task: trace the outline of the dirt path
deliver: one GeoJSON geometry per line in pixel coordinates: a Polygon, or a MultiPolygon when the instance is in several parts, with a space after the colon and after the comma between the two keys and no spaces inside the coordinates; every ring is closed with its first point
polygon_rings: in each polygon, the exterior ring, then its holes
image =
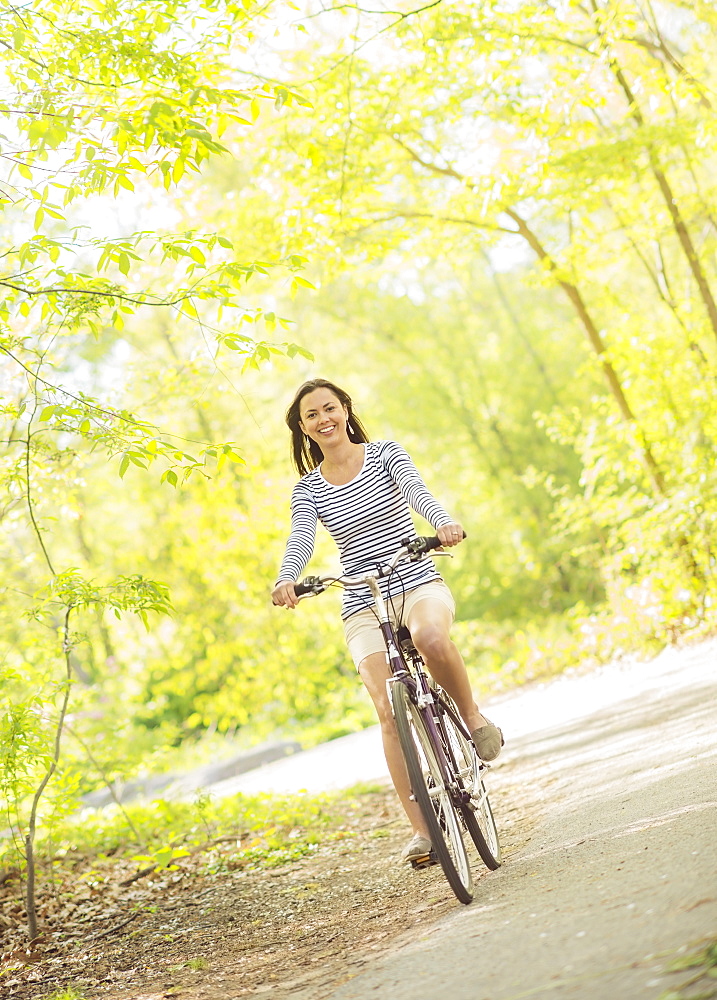
{"type": "MultiPolygon", "coordinates": [[[[701,938],[717,936],[717,734],[717,643],[669,653],[648,666],[610,667],[586,678],[565,679],[540,691],[527,692],[505,708],[504,716],[550,708],[553,725],[514,739],[493,782],[520,787],[521,812],[538,819],[529,842],[517,848],[502,870],[482,879],[473,906],[453,909],[408,945],[356,972],[347,969],[321,997],[343,1000],[388,996],[393,1000],[429,1000],[448,995],[453,1000],[519,1000],[523,998],[653,1000],[675,985],[675,977],[664,974],[668,957],[701,938]],[[554,724],[555,705],[569,687],[585,698],[563,724],[554,724]]],[[[318,994],[310,989],[291,993],[294,998],[317,1000],[318,994]]]]}
{"type": "MultiPolygon", "coordinates": [[[[0,981],[3,1000],[37,1000],[70,983],[88,1000],[219,1000],[268,995],[274,1000],[363,1000],[383,995],[395,1000],[521,1000],[528,997],[585,1000],[655,1000],[673,982],[664,972],[668,955],[717,930],[716,782],[714,776],[717,642],[665,654],[649,665],[618,665],[525,690],[490,706],[490,714],[505,727],[510,742],[492,774],[491,793],[505,848],[505,867],[490,874],[476,861],[476,900],[467,908],[456,902],[437,867],[415,874],[396,862],[406,832],[391,791],[382,788],[352,800],[339,835],[302,860],[270,871],[234,870],[202,861],[177,874],[158,874],[114,895],[118,910],[138,913],[129,924],[97,939],[97,913],[108,907],[107,889],[69,908],[66,935],[40,961],[0,981]]],[[[308,758],[315,762],[315,783],[337,784],[342,749],[330,746],[308,758]]],[[[352,760],[361,749],[352,741],[343,744],[352,760]]],[[[283,780],[267,768],[263,777],[275,786],[283,780]]]]}

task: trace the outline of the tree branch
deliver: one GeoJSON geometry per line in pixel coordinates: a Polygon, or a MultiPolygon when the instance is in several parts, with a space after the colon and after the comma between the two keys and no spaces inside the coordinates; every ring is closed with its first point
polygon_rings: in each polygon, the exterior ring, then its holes
{"type": "Polygon", "coordinates": [[[441,4],[443,0],[431,0],[433,1],[415,10],[403,13],[398,13],[398,17],[388,25],[385,26],[356,46],[351,52],[344,56],[322,73],[298,86],[301,87],[317,82],[333,72],[349,59],[353,58],[357,52],[388,31],[409,18],[420,14],[441,4]]]}
{"type": "Polygon", "coordinates": [[[63,631],[63,649],[66,667],[65,691],[56,729],[54,752],[52,761],[35,793],[32,804],[27,833],[25,839],[27,871],[26,893],[28,928],[30,940],[37,938],[37,916],[34,890],[35,882],[34,843],[39,802],[48,783],[58,766],[60,755],[61,738],[71,690],[71,673],[70,656],[71,646],[69,628],[70,617],[73,610],[73,605],[66,608],[63,631]]]}
{"type": "Polygon", "coordinates": [[[6,287],[31,297],[54,294],[95,296],[102,298],[109,298],[129,302],[135,305],[147,305],[167,307],[174,306],[190,298],[193,293],[188,292],[172,300],[165,300],[148,293],[141,293],[139,297],[131,296],[115,291],[109,291],[87,288],[50,287],[34,289],[21,286],[4,279],[0,279],[0,287],[6,287]]]}
{"type": "MultiPolygon", "coordinates": [[[[26,436],[24,441],[25,455],[25,476],[26,500],[29,514],[33,529],[51,574],[55,576],[56,574],[35,516],[31,490],[31,441],[32,437],[30,420],[27,426],[26,436]]],[[[33,417],[37,409],[37,399],[33,413],[33,417]]]]}
{"type": "Polygon", "coordinates": [[[397,134],[393,133],[389,137],[399,146],[418,164],[431,172],[457,180],[465,185],[471,190],[474,186],[467,181],[466,177],[458,172],[453,168],[449,166],[441,166],[431,161],[426,160],[411,147],[409,147],[397,134]]]}

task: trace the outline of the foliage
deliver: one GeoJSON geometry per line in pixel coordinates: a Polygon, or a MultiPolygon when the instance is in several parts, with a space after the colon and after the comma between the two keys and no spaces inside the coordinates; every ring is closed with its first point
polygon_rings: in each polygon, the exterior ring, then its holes
{"type": "Polygon", "coordinates": [[[156,179],[167,189],[180,185],[186,171],[197,173],[208,159],[227,152],[218,137],[232,120],[249,129],[266,99],[280,107],[308,103],[297,94],[246,78],[246,88],[232,86],[231,52],[251,40],[256,21],[268,17],[268,5],[204,0],[186,20],[176,0],[149,3],[85,2],[72,5],[38,1],[6,12],[14,43],[1,53],[7,85],[4,104],[9,123],[2,139],[7,172],[0,204],[10,222],[3,249],[5,273],[0,276],[0,322],[5,325],[0,348],[20,372],[28,373],[35,399],[18,396],[7,412],[16,427],[28,421],[27,449],[42,452],[44,440],[72,436],[119,459],[121,477],[132,464],[146,469],[160,457],[166,466],[161,479],[173,484],[208,465],[241,460],[234,443],[206,444],[193,454],[168,438],[149,420],[83,391],[58,386],[59,371],[73,364],[81,337],[120,336],[129,315],[151,307],[169,311],[215,339],[214,350],[238,351],[251,366],[283,349],[294,355],[297,347],[252,341],[244,327],[262,320],[271,331],[278,320],[273,313],[238,303],[247,280],[280,268],[292,273],[294,287],[309,283],[297,273],[305,261],[299,254],[270,254],[269,259],[245,262],[235,258],[232,242],[220,233],[127,228],[134,215],[145,215],[142,203],[153,197],[156,179]],[[126,222],[112,222],[119,235],[109,238],[89,219],[105,197],[121,201],[126,222]],[[29,430],[34,417],[45,427],[29,430]]]}
{"type": "Polygon", "coordinates": [[[84,994],[80,992],[73,987],[67,987],[46,996],[43,1000],[84,1000],[84,994]]]}
{"type": "MultiPolygon", "coordinates": [[[[98,810],[86,808],[68,815],[40,833],[37,844],[40,857],[59,865],[81,856],[95,868],[96,877],[103,881],[102,868],[120,862],[139,871],[149,865],[159,870],[171,868],[200,849],[208,866],[226,867],[230,855],[239,864],[254,867],[271,867],[299,857],[331,833],[336,821],[331,808],[336,796],[302,794],[293,796],[237,795],[219,799],[204,794],[193,801],[156,800],[148,803],[129,803],[121,809],[113,806],[98,810]]],[[[3,845],[0,863],[9,849],[3,845]]]]}
{"type": "MultiPolygon", "coordinates": [[[[42,822],[60,822],[79,792],[146,770],[172,768],[172,753],[209,752],[215,733],[247,743],[288,734],[309,742],[366,725],[373,717],[344,647],[335,600],[307,601],[291,616],[267,602],[290,520],[285,405],[301,378],[319,373],[347,386],[372,437],[397,437],[414,457],[431,490],[464,522],[469,538],[445,573],[460,603],[457,636],[483,691],[715,628],[715,392],[715,16],[709,4],[596,0],[590,4],[462,3],[298,11],[290,5],[198,0],[189,10],[176,2],[47,2],[7,10],[14,45],[4,50],[3,300],[0,304],[3,396],[0,472],[4,616],[0,626],[1,749],[13,784],[2,792],[20,818],[52,757],[54,727],[65,692],[62,613],[70,609],[72,699],[61,759],[42,822]]],[[[334,565],[335,550],[321,533],[313,565],[334,565]]]]}
{"type": "MultiPolygon", "coordinates": [[[[119,345],[126,319],[146,309],[171,310],[207,337],[215,331],[215,347],[206,349],[213,364],[219,349],[238,352],[248,367],[283,351],[294,357],[298,347],[253,341],[244,331],[244,324],[262,320],[273,331],[278,317],[238,301],[249,278],[281,269],[293,275],[292,288],[309,283],[298,274],[305,260],[296,253],[271,254],[268,260],[241,261],[223,234],[127,226],[158,180],[167,191],[210,158],[227,152],[218,137],[230,120],[250,128],[264,100],[271,98],[277,108],[308,102],[287,89],[245,78],[246,87],[233,86],[232,53],[251,39],[256,21],[268,17],[267,4],[199,0],[190,13],[174,0],[136,5],[120,0],[65,4],[35,0],[21,8],[7,6],[3,14],[13,42],[2,47],[4,129],[0,206],[5,215],[0,282],[0,348],[6,364],[8,390],[2,406],[7,448],[0,484],[11,527],[28,527],[50,581],[32,565],[27,582],[44,604],[23,608],[23,615],[56,632],[52,615],[63,617],[57,648],[39,667],[39,684],[17,698],[3,693],[5,775],[0,793],[24,834],[30,938],[35,937],[33,844],[39,801],[58,767],[72,681],[71,655],[76,642],[69,625],[75,611],[134,611],[147,627],[149,611],[169,611],[167,589],[132,570],[109,584],[97,584],[73,568],[57,569],[47,540],[49,511],[44,496],[55,493],[62,514],[93,451],[117,458],[120,479],[132,465],[146,470],[159,458],[164,466],[160,481],[175,486],[192,475],[242,460],[234,442],[197,442],[199,449],[187,450],[183,436],[165,435],[151,419],[84,390],[74,374],[84,344],[95,339],[119,345]],[[102,221],[91,218],[108,196],[119,203],[124,192],[134,196],[133,207],[109,238],[102,221]],[[58,653],[66,665],[62,685],[52,678],[58,653]],[[23,799],[34,781],[34,794],[25,820],[23,799]]],[[[17,682],[23,666],[21,652],[10,675],[17,682]]]]}
{"type": "MultiPolygon", "coordinates": [[[[712,135],[715,22],[705,5],[508,5],[495,3],[436,5],[382,37],[380,52],[367,45],[368,27],[350,28],[351,55],[340,63],[318,43],[295,54],[295,77],[311,79],[315,117],[288,121],[278,150],[287,176],[282,214],[256,206],[249,217],[270,233],[299,234],[306,251],[321,255],[319,296],[297,328],[314,347],[323,332],[322,358],[340,371],[347,341],[356,347],[353,365],[372,386],[371,400],[454,492],[472,542],[463,589],[469,617],[503,618],[537,605],[547,614],[607,598],[616,614],[649,591],[654,642],[702,625],[712,616],[715,565],[711,542],[715,454],[714,372],[717,317],[714,288],[715,197],[712,135]],[[416,399],[429,420],[416,428],[416,399]]],[[[277,145],[257,162],[267,178],[276,178],[277,145]]],[[[270,194],[275,205],[283,189],[274,183],[270,194]]]]}
{"type": "Polygon", "coordinates": [[[697,949],[691,951],[670,963],[668,970],[672,973],[683,973],[689,970],[692,974],[678,987],[669,989],[661,994],[659,1000],[712,1000],[717,994],[717,986],[715,982],[717,975],[717,941],[713,940],[697,949]]]}

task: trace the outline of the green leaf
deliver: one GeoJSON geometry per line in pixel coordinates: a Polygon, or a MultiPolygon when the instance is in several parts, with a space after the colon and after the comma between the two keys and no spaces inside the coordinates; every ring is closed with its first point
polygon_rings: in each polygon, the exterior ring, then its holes
{"type": "Polygon", "coordinates": [[[291,358],[298,356],[305,358],[312,361],[314,360],[314,355],[307,349],[295,343],[289,343],[286,348],[287,355],[291,358]]]}
{"type": "Polygon", "coordinates": [[[172,178],[177,184],[184,174],[185,170],[185,161],[183,157],[178,157],[175,161],[172,171],[172,178]]]}
{"type": "Polygon", "coordinates": [[[119,469],[119,474],[120,478],[123,478],[130,464],[130,459],[128,454],[124,453],[120,462],[119,469]]]}

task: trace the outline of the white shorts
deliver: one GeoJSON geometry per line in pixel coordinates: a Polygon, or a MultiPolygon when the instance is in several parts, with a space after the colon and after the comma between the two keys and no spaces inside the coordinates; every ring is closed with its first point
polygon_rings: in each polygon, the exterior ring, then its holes
{"type": "MultiPolygon", "coordinates": [[[[366,608],[348,617],[343,623],[347,645],[357,669],[363,659],[372,654],[387,651],[373,608],[366,608]]],[[[453,617],[455,613],[455,602],[448,586],[441,580],[435,580],[408,591],[405,595],[397,595],[393,601],[397,612],[402,612],[403,623],[407,622],[412,608],[421,601],[427,599],[437,600],[446,606],[453,617]]],[[[389,614],[394,625],[396,625],[389,602],[389,614]]]]}

